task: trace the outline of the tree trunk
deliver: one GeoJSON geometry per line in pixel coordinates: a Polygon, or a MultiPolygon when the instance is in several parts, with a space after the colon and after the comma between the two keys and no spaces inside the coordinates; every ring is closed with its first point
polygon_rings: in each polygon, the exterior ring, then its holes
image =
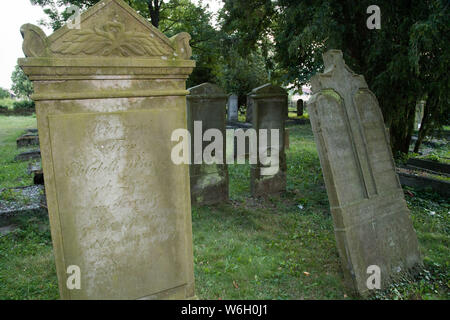
{"type": "Polygon", "coordinates": [[[409,147],[411,140],[414,124],[415,108],[408,108],[408,106],[404,106],[407,108],[406,113],[404,118],[400,119],[395,119],[391,122],[390,131],[392,149],[394,156],[399,152],[407,154],[409,151],[409,147]]]}
{"type": "Polygon", "coordinates": [[[424,112],[420,128],[418,134],[418,138],[415,144],[413,153],[418,153],[421,145],[425,137],[428,133],[429,122],[430,118],[429,107],[429,102],[428,100],[424,107],[424,112]]]}
{"type": "Polygon", "coordinates": [[[147,0],[149,12],[150,12],[150,17],[152,25],[158,28],[159,24],[160,16],[160,7],[162,3],[162,0],[147,0]]]}

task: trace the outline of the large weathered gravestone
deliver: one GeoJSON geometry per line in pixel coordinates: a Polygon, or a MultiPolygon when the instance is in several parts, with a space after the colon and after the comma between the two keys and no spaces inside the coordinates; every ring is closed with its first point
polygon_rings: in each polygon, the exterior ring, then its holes
{"type": "Polygon", "coordinates": [[[381,287],[383,288],[399,273],[412,269],[421,263],[417,239],[404,198],[403,192],[396,173],[382,114],[375,96],[369,89],[363,76],[354,74],[345,64],[341,51],[331,50],[324,54],[325,73],[313,76],[311,81],[314,94],[307,105],[318,150],[334,223],[337,245],[348,284],[364,295],[368,290],[367,281],[374,283],[369,277],[373,274],[372,266],[379,266],[381,273],[381,287]]]}
{"type": "Polygon", "coordinates": [[[226,105],[228,95],[220,88],[216,85],[208,83],[202,84],[188,89],[190,93],[187,97],[187,111],[188,127],[191,137],[191,156],[190,175],[191,199],[193,204],[207,205],[222,202],[228,200],[228,170],[225,162],[226,148],[225,139],[223,143],[222,153],[214,155],[218,162],[209,164],[202,160],[202,156],[205,149],[212,141],[203,141],[202,133],[204,134],[210,129],[214,129],[219,130],[222,135],[223,139],[226,137],[226,117],[226,105]]]}
{"type": "Polygon", "coordinates": [[[238,96],[235,94],[231,94],[228,99],[228,105],[227,103],[228,109],[227,111],[228,121],[238,121],[238,96]]]}
{"type": "Polygon", "coordinates": [[[258,156],[257,163],[251,166],[251,192],[253,196],[261,196],[281,192],[286,189],[286,166],[285,143],[285,112],[287,108],[288,96],[287,91],[280,87],[271,85],[265,85],[254,89],[248,97],[252,107],[252,127],[256,130],[258,138],[257,143],[258,156]],[[278,170],[272,174],[267,174],[268,170],[268,165],[262,163],[259,153],[264,148],[270,149],[277,148],[279,153],[278,163],[278,170]],[[278,146],[272,145],[271,130],[278,130],[278,146]],[[267,130],[267,144],[263,146],[260,134],[260,129],[267,130]],[[263,174],[262,170],[267,172],[263,174]]]}
{"type": "Polygon", "coordinates": [[[23,47],[26,58],[18,60],[20,65],[33,82],[46,191],[60,292],[63,299],[148,299],[194,298],[193,260],[188,165],[175,166],[171,160],[171,151],[176,142],[170,142],[173,130],[186,127],[186,95],[185,82],[196,63],[190,60],[189,34],[181,33],[169,39],[140,16],[121,0],[103,0],[81,15],[81,29],[69,29],[66,25],[48,37],[36,26],[24,25],[21,30],[24,37],[23,47]],[[76,287],[77,266],[80,271],[81,288],[76,287]]]}

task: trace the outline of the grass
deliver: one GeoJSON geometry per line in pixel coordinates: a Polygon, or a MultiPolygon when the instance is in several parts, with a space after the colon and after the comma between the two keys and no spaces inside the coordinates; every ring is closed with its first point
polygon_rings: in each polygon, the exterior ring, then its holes
{"type": "Polygon", "coordinates": [[[36,120],[35,116],[0,116],[0,189],[31,185],[32,183],[32,179],[31,175],[26,174],[28,163],[26,162],[15,162],[14,157],[20,153],[27,150],[27,148],[16,149],[16,139],[24,133],[25,129],[30,128],[36,128],[36,120]]]}
{"type": "MultiPolygon", "coordinates": [[[[200,299],[355,299],[360,298],[345,288],[334,238],[333,226],[318,157],[310,126],[290,126],[290,148],[287,152],[288,180],[286,194],[256,200],[251,197],[249,183],[250,165],[230,165],[230,203],[214,206],[192,207],[196,292],[200,299]]],[[[0,238],[0,299],[57,299],[58,291],[47,217],[24,216],[13,222],[20,228],[0,238]]],[[[402,279],[383,292],[378,292],[374,299],[449,299],[449,243],[450,239],[449,202],[434,194],[420,193],[408,188],[406,198],[418,236],[425,267],[418,276],[402,279]]],[[[15,125],[11,124],[7,134],[0,135],[2,141],[14,141],[16,136],[33,122],[35,118],[25,117],[15,125]]],[[[0,154],[11,162],[10,152],[0,154]]],[[[9,143],[1,144],[2,151],[9,143]]],[[[18,175],[13,175],[16,185],[18,175]]]]}

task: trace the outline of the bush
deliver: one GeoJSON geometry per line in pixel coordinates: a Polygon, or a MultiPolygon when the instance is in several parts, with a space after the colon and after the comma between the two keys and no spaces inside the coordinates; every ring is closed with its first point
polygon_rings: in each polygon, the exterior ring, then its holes
{"type": "Polygon", "coordinates": [[[10,98],[10,94],[9,91],[3,88],[0,88],[0,99],[3,99],[10,98]]]}
{"type": "Polygon", "coordinates": [[[30,100],[22,100],[18,101],[15,101],[13,104],[13,110],[16,112],[34,112],[35,110],[35,105],[34,101],[30,100]]]}
{"type": "Polygon", "coordinates": [[[9,110],[7,106],[0,105],[0,114],[5,113],[7,113],[9,110]]]}

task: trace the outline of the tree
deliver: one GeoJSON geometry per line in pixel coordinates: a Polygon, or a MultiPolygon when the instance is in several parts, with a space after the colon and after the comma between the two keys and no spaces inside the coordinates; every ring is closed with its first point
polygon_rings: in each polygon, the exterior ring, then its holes
{"type": "Polygon", "coordinates": [[[237,52],[232,50],[224,57],[222,57],[223,61],[220,65],[218,77],[218,84],[225,89],[226,92],[237,94],[239,101],[239,106],[246,105],[246,95],[253,89],[266,83],[270,82],[269,76],[266,69],[263,56],[257,52],[252,53],[244,58],[237,52]]]}
{"type": "MultiPolygon", "coordinates": [[[[287,84],[293,84],[299,90],[303,84],[307,83],[312,75],[323,69],[321,55],[324,51],[333,48],[342,50],[347,64],[356,72],[364,75],[369,85],[379,100],[386,124],[390,129],[391,143],[394,153],[401,152],[408,153],[413,127],[416,102],[426,96],[430,100],[425,112],[436,119],[448,105],[448,59],[441,52],[448,54],[448,2],[443,0],[400,0],[396,1],[384,0],[375,2],[381,9],[381,30],[369,30],[366,25],[366,21],[369,16],[365,11],[374,1],[330,0],[315,1],[281,0],[276,1],[260,0],[249,0],[244,3],[233,0],[224,0],[225,4],[222,16],[226,25],[237,33],[250,30],[243,46],[246,49],[256,46],[267,34],[268,29],[272,30],[275,47],[275,60],[285,75],[283,80],[287,84]],[[425,72],[428,59],[434,59],[432,66],[436,67],[432,73],[430,69],[421,76],[417,75],[417,61],[425,72]],[[440,99],[430,98],[434,87],[439,87],[440,99]],[[441,37],[439,41],[430,44],[430,39],[441,37]],[[250,16],[250,10],[259,14],[250,16]],[[424,36],[424,27],[429,34],[424,36]]],[[[428,126],[435,127],[438,122],[432,120],[428,126]]]]}
{"type": "Polygon", "coordinates": [[[13,83],[11,88],[14,93],[17,97],[30,99],[30,97],[33,92],[33,86],[31,82],[20,67],[17,64],[12,74],[11,78],[12,82],[13,83]]]}
{"type": "MultiPolygon", "coordinates": [[[[215,75],[220,54],[220,32],[212,27],[211,22],[211,14],[206,10],[208,6],[196,5],[189,0],[171,0],[163,2],[162,0],[126,0],[126,2],[165,34],[170,37],[180,32],[188,32],[192,38],[190,44],[193,50],[193,58],[197,63],[196,67],[188,80],[188,87],[196,85],[204,82],[217,82],[215,75]]],[[[32,3],[44,7],[44,12],[49,16],[49,21],[40,23],[52,27],[54,31],[59,28],[67,21],[71,14],[67,9],[59,14],[58,8],[75,5],[84,10],[97,3],[100,0],[31,0],[32,3]]]]}
{"type": "MultiPolygon", "coordinates": [[[[74,13],[67,9],[71,6],[76,6],[82,10],[84,10],[98,3],[101,0],[30,0],[33,5],[38,5],[44,8],[44,12],[48,15],[50,21],[42,21],[42,24],[50,27],[54,30],[59,29],[72,14],[74,13]],[[67,8],[61,12],[58,11],[62,8],[67,8]]],[[[165,2],[162,0],[124,0],[143,16],[149,20],[154,26],[158,28],[161,20],[164,16],[165,12],[178,6],[181,1],[171,0],[165,2]]]]}
{"type": "Polygon", "coordinates": [[[0,99],[10,98],[10,96],[9,91],[5,89],[0,87],[0,99]]]}
{"type": "Polygon", "coordinates": [[[448,2],[444,8],[443,3],[439,1],[432,1],[430,4],[430,15],[425,19],[415,24],[411,31],[410,43],[412,48],[410,54],[410,58],[414,68],[415,74],[420,80],[420,93],[426,101],[424,109],[424,114],[418,135],[418,138],[414,147],[414,152],[418,153],[422,142],[426,136],[432,134],[432,130],[435,128],[441,129],[443,125],[448,125],[450,118],[450,79],[443,70],[448,70],[450,65],[450,52],[449,48],[450,20],[448,13],[448,2]]]}

